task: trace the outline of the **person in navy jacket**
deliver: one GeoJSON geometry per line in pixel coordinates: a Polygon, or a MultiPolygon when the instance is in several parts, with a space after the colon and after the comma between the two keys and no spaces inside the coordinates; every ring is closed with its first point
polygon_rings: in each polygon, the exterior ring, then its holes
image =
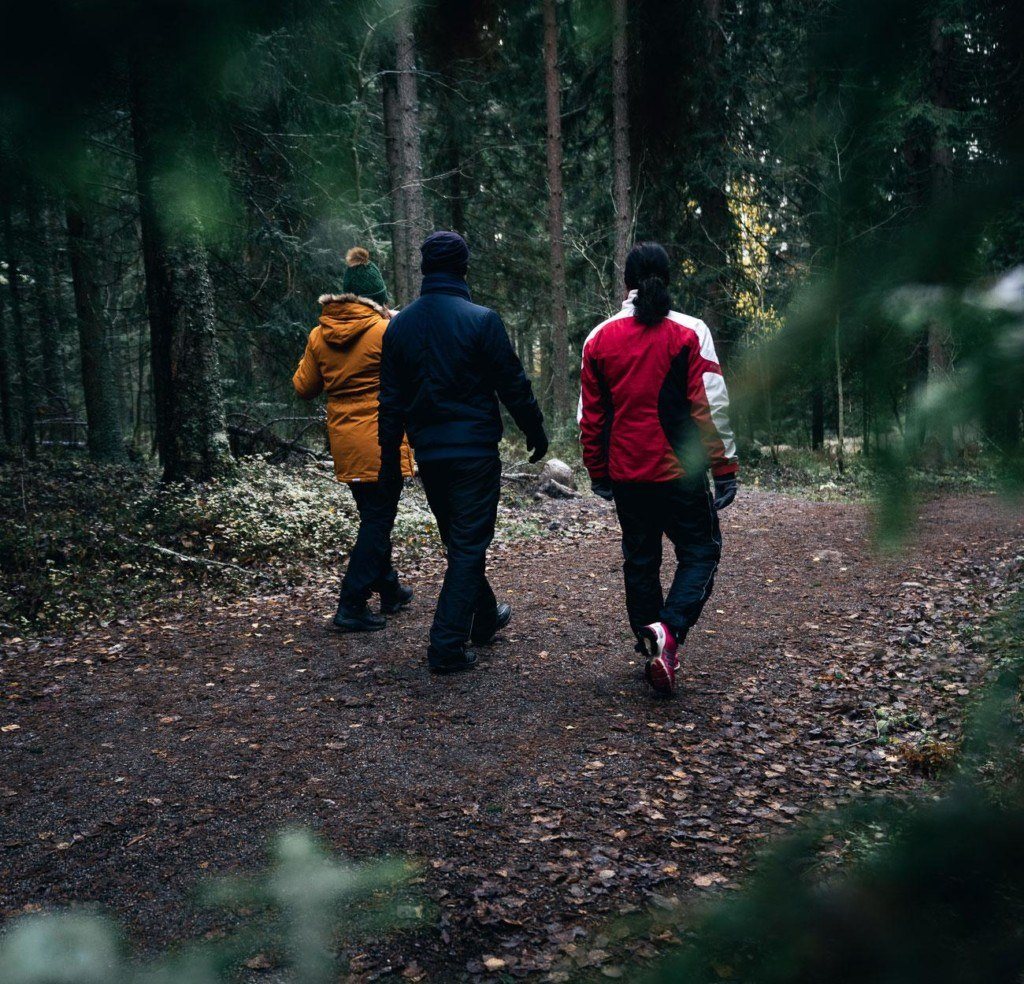
{"type": "Polygon", "coordinates": [[[655,243],[637,243],[627,257],[624,274],[627,297],[620,311],[593,329],[583,347],[579,417],[583,458],[596,494],[614,500],[621,527],[627,612],[641,652],[647,654],[646,675],[657,692],[672,693],[678,666],[678,648],[699,616],[712,591],[722,544],[717,512],[731,503],[736,495],[738,466],[735,444],[728,417],[728,394],[711,335],[703,321],[672,311],[669,296],[670,262],[664,249],[655,243]],[[660,578],[663,534],[674,544],[678,565],[668,596],[664,596],[660,578]],[[714,495],[710,492],[707,476],[709,466],[714,480],[714,495]]]}
{"type": "Polygon", "coordinates": [[[463,238],[454,232],[434,232],[421,246],[423,280],[420,297],[393,318],[383,341],[379,406],[379,441],[381,448],[381,481],[388,480],[399,471],[403,433],[413,447],[426,494],[447,552],[448,565],[430,633],[428,664],[434,672],[449,673],[472,668],[477,659],[466,643],[487,644],[511,619],[511,606],[498,604],[486,577],[486,553],[494,534],[501,473],[498,445],[503,433],[499,399],[526,438],[532,462],[541,460],[549,448],[542,413],[499,315],[473,302],[466,280],[470,252],[463,238]]]}

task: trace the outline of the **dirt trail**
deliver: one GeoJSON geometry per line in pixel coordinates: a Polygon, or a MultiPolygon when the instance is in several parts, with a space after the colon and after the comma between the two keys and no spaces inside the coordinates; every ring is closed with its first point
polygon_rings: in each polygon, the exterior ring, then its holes
{"type": "Polygon", "coordinates": [[[90,899],[111,907],[142,941],[162,942],[208,930],[209,917],[189,908],[189,892],[204,874],[261,867],[268,836],[283,825],[310,825],[335,849],[358,858],[396,852],[422,859],[437,918],[419,934],[359,953],[354,966],[370,976],[392,966],[448,980],[486,954],[499,954],[516,974],[545,969],[568,954],[581,964],[605,960],[593,929],[613,915],[735,881],[759,839],[860,789],[912,789],[924,782],[900,750],[922,740],[956,738],[960,702],[985,672],[980,658],[952,635],[953,626],[989,604],[1019,562],[1024,520],[1004,514],[993,499],[951,499],[924,508],[918,545],[909,557],[886,561],[870,553],[864,508],[748,492],[724,517],[725,557],[705,619],[686,644],[681,693],[672,701],[651,699],[623,624],[618,544],[610,511],[589,500],[550,537],[504,545],[491,558],[494,588],[515,605],[514,623],[473,674],[435,680],[423,670],[424,641],[437,586],[435,563],[419,573],[413,609],[374,637],[336,637],[325,626],[331,591],[306,591],[154,619],[74,643],[9,651],[1,664],[2,725],[20,725],[0,734],[0,915],[90,899]]]}

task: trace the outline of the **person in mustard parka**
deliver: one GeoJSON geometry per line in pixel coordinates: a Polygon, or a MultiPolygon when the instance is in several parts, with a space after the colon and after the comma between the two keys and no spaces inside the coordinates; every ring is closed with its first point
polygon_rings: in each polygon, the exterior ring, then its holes
{"type": "Polygon", "coordinates": [[[306,348],[292,381],[297,394],[306,401],[326,393],[328,432],[337,481],[349,484],[359,512],[360,526],[342,583],[339,606],[332,623],[337,630],[348,632],[380,630],[386,626],[384,615],[396,613],[412,601],[413,591],[401,585],[392,563],[392,534],[404,477],[411,477],[416,470],[408,441],[403,441],[401,452],[401,475],[379,482],[378,404],[382,342],[392,313],[386,307],[387,290],[380,272],[365,248],[355,247],[347,253],[342,295],[326,294],[319,298],[322,309],[318,324],[311,332],[306,348]],[[371,612],[367,603],[374,592],[380,595],[381,615],[371,612]]]}

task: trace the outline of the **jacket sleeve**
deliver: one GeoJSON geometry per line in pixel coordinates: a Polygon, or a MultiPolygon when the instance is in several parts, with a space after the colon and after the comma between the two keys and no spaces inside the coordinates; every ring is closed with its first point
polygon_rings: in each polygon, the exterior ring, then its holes
{"type": "Polygon", "coordinates": [[[393,331],[390,325],[383,335],[380,368],[380,387],[378,403],[378,441],[384,456],[393,455],[400,449],[405,434],[407,409],[401,389],[393,331]]]}
{"type": "Polygon", "coordinates": [[[523,434],[529,439],[543,431],[544,418],[533,392],[532,386],[512,345],[503,322],[495,312],[491,312],[484,327],[484,350],[493,386],[498,396],[523,434]]]}
{"type": "Polygon", "coordinates": [[[324,381],[312,350],[312,332],[292,381],[296,392],[300,398],[307,400],[315,399],[324,389],[324,381]]]}
{"type": "Polygon", "coordinates": [[[690,404],[690,412],[697,426],[714,476],[719,477],[735,474],[738,470],[738,459],[734,437],[728,416],[729,398],[725,382],[709,330],[701,322],[699,334],[693,346],[687,378],[687,394],[690,404]]]}
{"type": "Polygon", "coordinates": [[[584,345],[581,373],[581,390],[578,414],[583,461],[593,482],[609,478],[608,455],[608,438],[611,425],[613,408],[608,397],[607,388],[594,355],[594,342],[592,337],[584,345]]]}

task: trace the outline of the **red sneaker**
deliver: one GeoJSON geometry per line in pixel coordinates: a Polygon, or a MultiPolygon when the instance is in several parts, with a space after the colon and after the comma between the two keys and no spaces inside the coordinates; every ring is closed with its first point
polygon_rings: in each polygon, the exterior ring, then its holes
{"type": "Polygon", "coordinates": [[[670,695],[674,692],[675,677],[678,666],[678,643],[671,629],[663,623],[659,622],[644,627],[639,631],[640,646],[648,658],[645,668],[645,677],[655,691],[661,694],[670,695]]]}

